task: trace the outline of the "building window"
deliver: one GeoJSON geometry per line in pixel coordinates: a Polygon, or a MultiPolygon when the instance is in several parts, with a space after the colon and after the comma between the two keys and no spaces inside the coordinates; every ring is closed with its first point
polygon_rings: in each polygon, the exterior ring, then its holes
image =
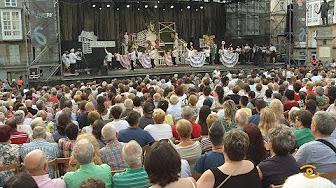
{"type": "Polygon", "coordinates": [[[17,0],[5,0],[5,7],[17,7],[17,0]]]}
{"type": "Polygon", "coordinates": [[[11,10],[3,9],[5,10],[1,10],[1,18],[2,32],[3,40],[22,40],[23,38],[22,28],[21,17],[21,11],[19,10],[11,10]]]}

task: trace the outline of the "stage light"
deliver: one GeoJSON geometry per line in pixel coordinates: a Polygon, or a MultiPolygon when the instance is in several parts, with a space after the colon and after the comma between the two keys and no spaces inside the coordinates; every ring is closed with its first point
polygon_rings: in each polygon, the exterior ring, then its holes
{"type": "Polygon", "coordinates": [[[169,7],[172,9],[175,7],[172,5],[169,7]]]}
{"type": "Polygon", "coordinates": [[[160,3],[160,1],[157,1],[157,3],[160,3]]]}
{"type": "Polygon", "coordinates": [[[148,8],[148,5],[145,5],[145,8],[148,8]]]}
{"type": "Polygon", "coordinates": [[[154,8],[157,9],[158,7],[158,5],[154,5],[154,8]]]}
{"type": "Polygon", "coordinates": [[[119,11],[121,9],[119,7],[115,10],[119,11]]]}
{"type": "Polygon", "coordinates": [[[190,9],[190,6],[187,6],[187,9],[190,9]]]}
{"type": "Polygon", "coordinates": [[[198,11],[198,9],[195,10],[198,11]]]}
{"type": "Polygon", "coordinates": [[[136,9],[139,11],[140,11],[140,8],[136,9]]]}
{"type": "Polygon", "coordinates": [[[100,10],[102,10],[101,6],[99,9],[100,10]]]}
{"type": "Polygon", "coordinates": [[[180,9],[181,13],[183,10],[184,9],[180,9]]]}
{"type": "Polygon", "coordinates": [[[200,9],[203,9],[205,7],[201,6],[200,9]]]}
{"type": "Polygon", "coordinates": [[[107,4],[106,7],[109,8],[112,6],[109,4],[107,4]]]}
{"type": "Polygon", "coordinates": [[[164,11],[167,9],[163,8],[163,12],[164,11]]]}
{"type": "Polygon", "coordinates": [[[131,8],[130,7],[129,3],[128,5],[126,5],[127,8],[131,8]]]}
{"type": "Polygon", "coordinates": [[[94,4],[91,6],[94,8],[97,6],[94,4]]]}

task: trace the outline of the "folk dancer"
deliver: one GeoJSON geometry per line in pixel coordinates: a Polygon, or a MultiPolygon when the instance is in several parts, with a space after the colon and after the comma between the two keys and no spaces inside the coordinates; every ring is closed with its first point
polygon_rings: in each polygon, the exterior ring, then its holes
{"type": "Polygon", "coordinates": [[[177,66],[176,59],[177,57],[178,59],[179,54],[178,47],[173,46],[175,47],[174,48],[172,52],[172,62],[174,66],[177,66]]]}
{"type": "Polygon", "coordinates": [[[110,70],[112,69],[112,60],[114,56],[114,55],[105,48],[105,54],[106,52],[105,60],[106,58],[107,69],[110,70]]]}
{"type": "Polygon", "coordinates": [[[84,66],[83,65],[83,54],[81,49],[79,47],[75,53],[75,54],[77,57],[77,68],[79,69],[83,69],[86,67],[84,66]]]}
{"type": "Polygon", "coordinates": [[[271,63],[275,63],[276,61],[277,54],[277,50],[276,47],[272,44],[270,44],[270,46],[269,50],[271,54],[271,63]]]}
{"type": "Polygon", "coordinates": [[[70,68],[70,72],[71,74],[75,74],[75,65],[76,67],[77,60],[80,60],[75,53],[75,51],[76,50],[72,49],[71,48],[69,56],[70,68]]]}
{"type": "Polygon", "coordinates": [[[69,52],[67,51],[65,51],[62,56],[62,62],[64,67],[64,71],[67,72],[69,72],[70,63],[69,58],[69,52]]]}
{"type": "Polygon", "coordinates": [[[152,47],[151,45],[149,53],[151,61],[151,65],[152,67],[150,68],[154,69],[155,67],[155,60],[156,50],[153,45],[152,47]]]}
{"type": "Polygon", "coordinates": [[[211,64],[210,55],[211,51],[210,46],[207,45],[205,49],[204,50],[206,57],[206,62],[209,64],[211,64]]]}
{"type": "Polygon", "coordinates": [[[250,63],[251,59],[251,46],[250,48],[249,44],[246,44],[244,48],[245,50],[245,58],[247,63],[250,63]]]}
{"type": "Polygon", "coordinates": [[[136,49],[134,48],[132,48],[132,52],[130,54],[129,52],[129,57],[131,61],[131,69],[129,70],[134,71],[135,70],[134,67],[134,63],[136,63],[137,57],[136,49]]]}

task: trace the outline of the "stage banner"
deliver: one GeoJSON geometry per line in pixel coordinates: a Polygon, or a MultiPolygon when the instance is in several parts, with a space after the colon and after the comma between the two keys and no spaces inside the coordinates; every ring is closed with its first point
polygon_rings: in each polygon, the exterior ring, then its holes
{"type": "Polygon", "coordinates": [[[220,59],[221,62],[224,66],[229,67],[233,67],[238,63],[239,59],[239,55],[240,54],[236,53],[226,50],[221,50],[219,51],[220,59]]]}
{"type": "Polygon", "coordinates": [[[35,56],[39,58],[39,62],[59,62],[59,55],[58,32],[58,3],[54,0],[28,0],[29,4],[26,8],[29,15],[29,20],[31,28],[31,43],[33,48],[35,48],[35,56]]]}
{"type": "Polygon", "coordinates": [[[189,56],[189,61],[191,66],[193,67],[197,67],[197,68],[201,67],[205,64],[206,56],[204,52],[192,52],[189,56]]]}
{"type": "Polygon", "coordinates": [[[306,21],[306,0],[294,0],[293,6],[294,10],[293,13],[294,11],[293,17],[294,15],[293,22],[293,32],[295,45],[299,47],[305,47],[306,45],[306,21]]]}

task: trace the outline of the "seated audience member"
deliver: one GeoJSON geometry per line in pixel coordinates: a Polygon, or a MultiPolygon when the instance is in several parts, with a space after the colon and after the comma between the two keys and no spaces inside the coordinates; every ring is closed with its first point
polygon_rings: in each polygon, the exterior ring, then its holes
{"type": "Polygon", "coordinates": [[[6,121],[6,125],[7,125],[12,129],[10,137],[10,140],[11,144],[23,144],[29,142],[29,137],[27,133],[18,131],[17,128],[17,124],[15,118],[12,118],[6,121]]]}
{"type": "Polygon", "coordinates": [[[334,100],[334,102],[330,105],[326,111],[330,113],[333,113],[335,116],[336,112],[336,100],[334,100]]]}
{"type": "Polygon", "coordinates": [[[246,155],[246,159],[249,160],[255,164],[253,165],[257,165],[262,161],[267,158],[268,155],[265,147],[265,143],[262,135],[258,127],[254,126],[245,126],[243,129],[245,133],[247,133],[249,140],[250,141],[248,150],[246,155]]]}
{"type": "Polygon", "coordinates": [[[109,125],[114,126],[117,131],[118,132],[122,130],[124,130],[128,128],[129,126],[128,122],[126,120],[122,119],[121,120],[122,108],[119,106],[116,105],[112,107],[110,111],[110,115],[113,119],[113,121],[106,124],[107,125],[109,125]]]}
{"type": "Polygon", "coordinates": [[[290,126],[290,127],[294,128],[296,127],[296,123],[297,115],[300,110],[298,107],[293,107],[288,113],[288,118],[290,126]]]}
{"type": "Polygon", "coordinates": [[[164,100],[161,100],[158,104],[158,108],[162,109],[165,113],[165,118],[164,123],[170,125],[170,126],[174,125],[175,121],[172,115],[168,114],[167,111],[169,105],[168,101],[164,100]]]}
{"type": "Polygon", "coordinates": [[[145,156],[145,161],[144,163],[150,182],[154,185],[150,188],[172,187],[195,188],[196,186],[194,178],[181,178],[179,174],[181,171],[181,159],[179,155],[171,144],[167,142],[157,142],[152,145],[148,151],[145,156]]]}
{"type": "Polygon", "coordinates": [[[92,134],[93,127],[93,123],[97,120],[101,119],[101,118],[100,114],[96,111],[91,111],[93,112],[89,112],[88,115],[88,120],[90,125],[85,127],[83,127],[82,132],[84,133],[88,133],[92,134]]]}
{"type": "Polygon", "coordinates": [[[133,110],[137,112],[142,116],[143,114],[143,109],[141,103],[141,98],[137,96],[136,95],[133,99],[133,103],[134,107],[133,110]]]}
{"type": "Polygon", "coordinates": [[[233,100],[228,100],[223,103],[224,112],[224,116],[219,118],[222,125],[224,128],[225,132],[227,132],[232,129],[236,128],[237,125],[235,120],[235,116],[237,109],[236,105],[233,100]]]}
{"type": "Polygon", "coordinates": [[[126,168],[127,166],[123,158],[122,157],[122,152],[123,144],[121,143],[117,140],[117,136],[116,129],[111,125],[105,125],[102,129],[102,135],[103,139],[106,144],[106,146],[100,149],[101,154],[102,158],[102,162],[109,165],[113,171],[122,170],[126,168]]]}
{"type": "Polygon", "coordinates": [[[65,129],[65,133],[67,137],[59,139],[58,146],[59,146],[60,156],[66,158],[70,157],[72,152],[73,147],[76,141],[79,131],[78,126],[73,123],[71,123],[67,125],[65,129]]]}
{"type": "Polygon", "coordinates": [[[14,117],[16,121],[17,125],[17,129],[18,131],[27,133],[29,135],[33,134],[32,133],[32,129],[29,124],[24,124],[25,116],[25,114],[23,110],[18,110],[14,113],[14,117]]]}
{"type": "Polygon", "coordinates": [[[295,95],[295,92],[292,90],[286,90],[285,94],[286,98],[286,99],[283,104],[284,108],[284,111],[288,111],[291,110],[292,107],[299,107],[299,103],[294,99],[295,95]]]}
{"type": "Polygon", "coordinates": [[[155,107],[153,103],[151,102],[145,102],[144,106],[143,107],[143,114],[139,120],[139,127],[143,129],[147,126],[147,125],[152,124],[154,123],[152,115],[153,113],[153,111],[155,107]]]}
{"type": "Polygon", "coordinates": [[[144,168],[142,164],[142,156],[143,152],[141,147],[136,141],[132,140],[126,144],[125,145],[122,150],[122,155],[128,166],[124,172],[116,173],[113,177],[113,187],[116,188],[140,187],[149,187],[150,185],[147,173],[144,168]]]}
{"type": "Polygon", "coordinates": [[[316,94],[316,99],[317,105],[320,110],[326,110],[329,106],[329,98],[325,95],[324,94],[324,90],[322,86],[319,86],[315,88],[316,94]]]}
{"type": "Polygon", "coordinates": [[[211,114],[211,110],[209,106],[207,105],[203,105],[200,109],[198,117],[198,124],[201,126],[202,130],[202,136],[207,136],[208,134],[208,127],[206,123],[206,121],[207,117],[211,114]]]}
{"type": "Polygon", "coordinates": [[[155,109],[153,113],[153,116],[154,124],[150,124],[145,127],[144,130],[149,132],[156,142],[157,141],[164,139],[170,139],[173,137],[172,132],[171,126],[167,124],[164,124],[165,116],[166,116],[164,111],[160,109],[155,109]]]}
{"type": "Polygon", "coordinates": [[[169,99],[170,103],[168,108],[167,111],[168,114],[172,115],[175,120],[177,120],[181,119],[182,110],[181,105],[181,103],[179,103],[179,99],[178,96],[174,95],[171,95],[169,99]]]}
{"type": "MultiPolygon", "coordinates": [[[[336,147],[336,142],[335,138],[331,137],[331,135],[335,128],[335,118],[331,114],[327,112],[319,111],[313,116],[312,121],[311,130],[315,138],[315,140],[302,145],[295,154],[295,158],[298,164],[301,166],[308,164],[311,164],[317,167],[316,168],[317,172],[322,173],[330,172],[335,171],[336,167],[336,157],[335,152],[332,146],[336,147]]],[[[336,184],[336,179],[332,181],[336,184]]]]}
{"type": "Polygon", "coordinates": [[[39,188],[37,184],[33,178],[27,173],[25,172],[23,172],[16,175],[10,177],[3,187],[4,188],[39,188]]]}
{"type": "Polygon", "coordinates": [[[24,160],[24,166],[25,168],[35,181],[37,184],[39,188],[67,188],[63,179],[51,179],[49,178],[48,169],[48,159],[44,152],[40,150],[36,149],[27,154],[27,155],[24,160]]]}
{"type": "Polygon", "coordinates": [[[104,181],[100,180],[98,180],[90,178],[91,179],[89,179],[86,181],[82,183],[81,184],[79,188],[105,188],[105,184],[104,181]]]}
{"type": "Polygon", "coordinates": [[[238,128],[242,130],[247,126],[250,126],[248,122],[249,120],[248,115],[245,110],[241,109],[240,109],[236,111],[235,117],[235,121],[237,125],[237,129],[238,128]]]}
{"type": "Polygon", "coordinates": [[[209,130],[209,138],[212,144],[212,151],[210,151],[206,153],[201,155],[197,160],[195,166],[195,171],[196,173],[194,177],[197,179],[201,176],[201,174],[205,172],[206,170],[220,166],[224,163],[223,146],[224,127],[218,122],[215,122],[215,124],[214,122],[209,130]]]}
{"type": "MultiPolygon", "coordinates": [[[[192,139],[200,137],[202,133],[202,129],[200,125],[199,124],[195,122],[195,115],[194,110],[190,107],[187,106],[183,108],[182,113],[182,119],[187,120],[191,123],[192,127],[192,131],[191,136],[192,139]]],[[[173,126],[172,127],[172,131],[174,138],[176,138],[178,141],[180,138],[180,137],[177,132],[176,127],[176,125],[175,125],[173,126]]]]}
{"type": "Polygon", "coordinates": [[[283,105],[281,101],[277,99],[273,99],[270,104],[269,106],[272,110],[274,113],[276,117],[276,120],[281,124],[283,124],[289,126],[289,122],[287,120],[284,116],[284,109],[283,105]]]}
{"type": "Polygon", "coordinates": [[[54,141],[57,143],[58,143],[59,139],[64,138],[66,138],[65,129],[68,124],[71,123],[71,118],[69,114],[63,112],[63,113],[60,114],[57,120],[56,126],[56,130],[53,134],[54,141]]]}
{"type": "Polygon", "coordinates": [[[302,111],[298,111],[296,117],[296,129],[294,132],[296,143],[296,148],[298,148],[302,145],[306,143],[314,140],[314,137],[310,129],[312,120],[312,115],[309,111],[305,110],[300,110],[302,111]]]}
{"type": "Polygon", "coordinates": [[[206,188],[211,188],[215,187],[220,188],[261,188],[261,182],[256,168],[253,163],[247,160],[244,160],[249,146],[249,142],[248,135],[242,131],[238,130],[232,130],[224,134],[224,155],[225,163],[218,167],[207,170],[200,178],[197,182],[197,187],[206,188]]]}
{"type": "Polygon", "coordinates": [[[32,136],[33,140],[29,143],[23,144],[20,150],[20,153],[21,159],[24,159],[27,154],[32,151],[36,149],[40,149],[41,150],[46,154],[49,160],[55,159],[56,158],[60,156],[58,145],[57,143],[50,143],[46,141],[46,130],[44,127],[38,126],[33,129],[33,134],[32,136]]]}
{"type": "Polygon", "coordinates": [[[134,111],[130,113],[127,119],[127,121],[129,124],[129,128],[126,129],[119,132],[119,136],[118,141],[126,143],[132,140],[134,140],[138,142],[142,147],[148,145],[149,145],[154,142],[155,142],[154,138],[146,131],[140,128],[139,127],[139,122],[140,114],[137,112],[134,111]]]}
{"type": "MultiPolygon", "coordinates": [[[[208,135],[206,136],[202,136],[201,144],[202,152],[203,153],[207,152],[212,150],[212,144],[210,140],[208,135]]],[[[206,123],[208,127],[208,129],[210,129],[212,124],[218,121],[219,119],[218,115],[216,114],[209,114],[209,115],[206,120],[206,123]]]]}
{"type": "Polygon", "coordinates": [[[41,117],[38,117],[32,120],[30,125],[32,129],[33,129],[38,126],[45,127],[46,129],[46,140],[51,143],[54,143],[54,140],[52,135],[49,131],[48,133],[47,127],[45,123],[41,117]]]}
{"type": "Polygon", "coordinates": [[[93,123],[92,128],[93,128],[92,133],[96,139],[99,145],[99,147],[100,149],[104,147],[105,145],[104,141],[102,140],[102,136],[101,131],[105,124],[103,120],[99,119],[100,120],[97,120],[93,123]]]}
{"type": "Polygon", "coordinates": [[[199,141],[195,141],[191,140],[192,127],[191,123],[188,120],[182,119],[177,122],[176,127],[177,132],[180,138],[180,143],[177,145],[175,147],[181,158],[187,160],[193,172],[195,163],[198,157],[200,157],[202,151],[201,148],[199,141]]]}
{"type": "MultiPolygon", "coordinates": [[[[102,161],[102,159],[100,151],[99,144],[96,139],[93,135],[88,133],[86,133],[78,135],[76,142],[78,142],[81,140],[87,140],[92,144],[94,148],[94,152],[93,159],[94,164],[99,165],[103,164],[102,161]]],[[[71,155],[69,162],[69,166],[67,170],[70,171],[74,171],[80,168],[80,164],[77,162],[73,155],[71,155]]]]}
{"type": "Polygon", "coordinates": [[[263,109],[262,110],[260,116],[260,121],[258,127],[260,130],[263,136],[267,136],[266,135],[268,131],[268,130],[276,126],[277,124],[276,116],[275,115],[273,111],[268,107],[267,107],[263,109]]]}
{"type": "MultiPolygon", "coordinates": [[[[0,165],[9,164],[14,164],[19,162],[19,146],[15,144],[11,144],[10,139],[11,131],[12,131],[11,127],[7,126],[1,126],[0,129],[0,165]]],[[[10,176],[14,175],[14,170],[10,170],[8,171],[4,171],[0,172],[0,187],[2,187],[3,186],[5,181],[9,179],[10,176]]]]}
{"type": "Polygon", "coordinates": [[[245,111],[247,113],[248,117],[248,118],[252,117],[252,110],[249,108],[247,108],[247,103],[248,105],[249,100],[247,96],[241,96],[240,100],[240,104],[239,102],[241,108],[240,109],[245,111]]]}
{"type": "Polygon", "coordinates": [[[86,139],[82,139],[77,142],[74,147],[73,152],[73,156],[81,167],[77,170],[72,172],[67,172],[64,176],[64,181],[66,182],[67,188],[76,188],[80,187],[81,183],[91,178],[103,180],[105,183],[106,187],[112,187],[111,178],[112,180],[111,167],[106,164],[98,165],[94,164],[93,160],[94,154],[94,147],[90,142],[90,141],[86,139]]]}
{"type": "Polygon", "coordinates": [[[88,126],[91,124],[88,121],[88,113],[85,109],[85,107],[88,102],[86,101],[82,101],[78,103],[79,112],[78,110],[77,115],[77,121],[79,125],[80,130],[81,129],[86,126],[88,126]]]}
{"type": "Polygon", "coordinates": [[[317,109],[317,102],[315,100],[311,99],[307,100],[306,100],[304,104],[304,109],[309,111],[314,115],[316,113],[317,109]]]}
{"type": "Polygon", "coordinates": [[[249,121],[249,123],[256,125],[259,125],[260,121],[260,114],[263,108],[265,108],[267,106],[265,101],[261,99],[256,99],[255,101],[255,105],[257,113],[257,114],[252,115],[252,116],[249,121]]]}
{"type": "Polygon", "coordinates": [[[335,184],[334,184],[330,181],[329,180],[318,176],[314,178],[309,178],[304,175],[306,174],[300,173],[298,174],[296,174],[289,177],[283,185],[282,188],[335,188],[335,184]]]}
{"type": "Polygon", "coordinates": [[[271,157],[263,161],[258,165],[259,175],[262,180],[262,188],[268,188],[271,184],[276,185],[283,184],[286,178],[299,172],[299,167],[294,158],[290,153],[295,147],[295,138],[290,128],[286,127],[284,125],[280,125],[270,129],[267,136],[269,140],[268,144],[271,152],[271,157]]]}

